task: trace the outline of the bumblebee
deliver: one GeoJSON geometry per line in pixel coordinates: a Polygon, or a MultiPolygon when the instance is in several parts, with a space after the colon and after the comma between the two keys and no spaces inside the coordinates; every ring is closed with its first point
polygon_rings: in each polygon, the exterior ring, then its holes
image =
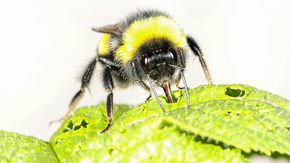
{"type": "Polygon", "coordinates": [[[204,72],[206,78],[209,83],[213,83],[206,63],[201,50],[196,41],[190,36],[186,35],[176,22],[166,13],[156,10],[143,10],[130,15],[125,19],[115,24],[105,26],[97,28],[92,28],[93,31],[103,34],[97,48],[97,56],[88,65],[82,77],[80,90],[75,95],[72,99],[69,105],[69,110],[64,118],[68,117],[75,109],[77,105],[82,98],[89,84],[97,62],[99,62],[103,67],[102,73],[103,85],[108,94],[107,97],[106,107],[108,123],[106,128],[102,132],[107,131],[113,123],[113,92],[115,85],[121,87],[126,87],[133,84],[138,84],[147,91],[149,95],[146,101],[150,99],[153,93],[159,103],[162,110],[166,112],[164,107],[158,97],[155,87],[161,87],[164,91],[168,102],[172,104],[173,100],[171,93],[171,85],[176,84],[177,88],[182,79],[186,93],[187,105],[190,105],[188,89],[183,72],[186,67],[186,61],[188,53],[187,49],[190,48],[194,54],[198,57],[204,72]]]}

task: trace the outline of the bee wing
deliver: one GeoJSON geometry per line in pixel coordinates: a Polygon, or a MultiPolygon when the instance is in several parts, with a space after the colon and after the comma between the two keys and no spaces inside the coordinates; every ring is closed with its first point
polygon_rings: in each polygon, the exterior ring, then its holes
{"type": "Polygon", "coordinates": [[[116,35],[121,35],[121,33],[120,26],[117,24],[113,24],[115,25],[107,25],[102,27],[92,28],[93,31],[101,33],[106,33],[116,35]]]}

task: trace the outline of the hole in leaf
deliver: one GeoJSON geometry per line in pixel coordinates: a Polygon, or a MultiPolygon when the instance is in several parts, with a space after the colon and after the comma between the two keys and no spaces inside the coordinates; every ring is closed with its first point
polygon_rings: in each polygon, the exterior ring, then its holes
{"type": "Polygon", "coordinates": [[[241,113],[239,112],[228,111],[224,114],[231,119],[235,119],[240,117],[241,115],[241,113]]]}
{"type": "Polygon", "coordinates": [[[70,122],[67,126],[63,131],[64,133],[69,131],[73,130],[74,125],[73,124],[71,120],[70,122]]]}
{"type": "Polygon", "coordinates": [[[225,93],[227,95],[231,97],[243,97],[245,94],[245,90],[239,89],[235,89],[228,87],[227,86],[225,93]]]}
{"type": "Polygon", "coordinates": [[[87,128],[88,123],[84,120],[82,120],[80,125],[78,125],[74,126],[73,122],[71,120],[67,127],[63,130],[64,133],[70,131],[75,131],[80,129],[81,127],[86,128],[87,128]]]}

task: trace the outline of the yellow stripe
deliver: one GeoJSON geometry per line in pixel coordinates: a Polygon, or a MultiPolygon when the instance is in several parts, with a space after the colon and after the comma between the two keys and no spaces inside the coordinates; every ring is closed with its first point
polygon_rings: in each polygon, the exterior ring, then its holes
{"type": "Polygon", "coordinates": [[[108,34],[103,34],[103,36],[99,43],[98,48],[98,55],[101,56],[105,56],[105,55],[109,54],[109,49],[110,51],[109,47],[110,35],[108,34]]]}
{"type": "Polygon", "coordinates": [[[179,48],[183,48],[187,45],[186,41],[186,37],[185,35],[178,25],[171,19],[167,17],[163,16],[160,16],[156,17],[152,17],[145,19],[138,20],[132,23],[124,33],[123,38],[123,45],[118,48],[115,56],[117,60],[125,64],[129,62],[134,58],[135,54],[139,47],[143,45],[146,41],[156,38],[165,38],[172,42],[173,44],[179,48]]]}

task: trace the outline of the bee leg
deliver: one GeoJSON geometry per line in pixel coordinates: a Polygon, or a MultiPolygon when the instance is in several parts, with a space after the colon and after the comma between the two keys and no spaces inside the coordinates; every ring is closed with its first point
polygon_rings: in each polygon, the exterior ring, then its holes
{"type": "Polygon", "coordinates": [[[200,62],[204,72],[206,78],[209,84],[213,84],[211,76],[207,65],[202,52],[199,46],[195,40],[190,36],[187,36],[187,42],[190,48],[196,56],[198,56],[200,62]]]}
{"type": "Polygon", "coordinates": [[[93,59],[89,64],[86,69],[82,77],[82,82],[80,90],[75,94],[70,103],[68,109],[69,107],[69,109],[65,115],[61,118],[57,120],[52,121],[48,124],[51,125],[52,123],[59,122],[60,122],[68,118],[74,111],[78,104],[82,98],[85,92],[86,87],[87,88],[93,73],[97,60],[95,59],[93,59]]]}
{"type": "Polygon", "coordinates": [[[175,85],[176,85],[176,87],[180,90],[185,89],[185,87],[181,87],[180,84],[181,79],[181,75],[180,75],[175,85]]]}
{"type": "Polygon", "coordinates": [[[107,66],[104,70],[103,75],[103,80],[104,86],[107,92],[108,92],[106,106],[107,117],[108,123],[105,129],[100,132],[103,133],[107,131],[112,125],[113,121],[113,90],[114,86],[112,77],[111,73],[111,69],[108,67],[107,66]]]}
{"type": "Polygon", "coordinates": [[[176,87],[180,90],[182,90],[186,88],[184,87],[179,86],[180,82],[180,80],[176,85],[176,87]]]}
{"type": "Polygon", "coordinates": [[[146,98],[145,103],[149,101],[151,99],[152,95],[151,89],[150,88],[147,84],[142,81],[137,81],[142,88],[146,90],[149,94],[150,95],[146,98]]]}
{"type": "Polygon", "coordinates": [[[141,74],[140,71],[136,66],[136,61],[132,61],[134,62],[131,62],[133,68],[132,71],[133,76],[137,78],[136,82],[144,89],[149,93],[149,96],[146,98],[145,103],[149,101],[151,99],[152,95],[152,93],[150,87],[143,81],[139,79],[143,78],[139,75],[141,74]]]}
{"type": "Polygon", "coordinates": [[[161,108],[164,113],[166,113],[166,111],[160,99],[159,98],[154,86],[153,82],[150,78],[148,74],[148,80],[150,87],[153,92],[154,95],[161,108]]]}
{"type": "Polygon", "coordinates": [[[108,123],[105,129],[104,129],[100,132],[103,133],[107,131],[112,125],[113,121],[113,92],[110,92],[107,96],[106,111],[107,109],[107,117],[108,123]]]}
{"type": "Polygon", "coordinates": [[[188,88],[185,77],[183,72],[181,72],[181,79],[182,79],[186,94],[187,104],[187,108],[189,108],[190,104],[190,98],[188,88]]]}

